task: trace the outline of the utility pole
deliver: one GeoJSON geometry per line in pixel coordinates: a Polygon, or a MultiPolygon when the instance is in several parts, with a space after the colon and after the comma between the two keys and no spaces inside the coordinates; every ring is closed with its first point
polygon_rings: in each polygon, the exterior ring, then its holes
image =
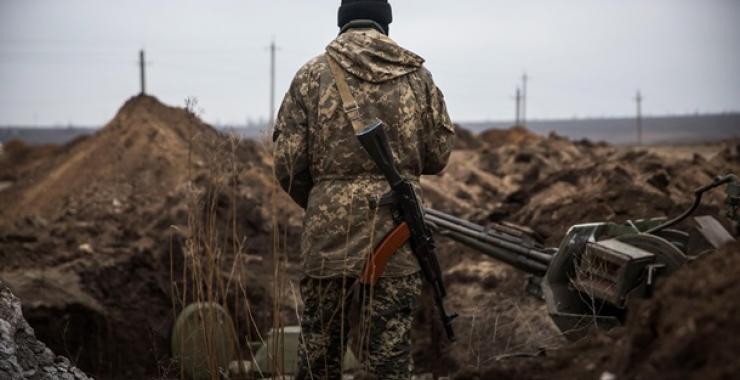
{"type": "Polygon", "coordinates": [[[526,123],[527,117],[526,118],[527,100],[527,88],[528,76],[525,71],[522,77],[522,94],[521,117],[521,125],[526,127],[526,123]]]}
{"type": "Polygon", "coordinates": [[[275,75],[276,57],[276,53],[277,47],[273,38],[269,48],[270,52],[270,103],[269,126],[270,132],[274,128],[275,118],[275,75]]]}
{"type": "Polygon", "coordinates": [[[145,53],[143,49],[141,49],[139,53],[139,57],[140,79],[140,94],[143,95],[146,93],[146,82],[145,65],[146,67],[145,58],[145,53]]]}
{"type": "Polygon", "coordinates": [[[642,116],[642,112],[641,110],[643,97],[642,96],[640,90],[638,90],[635,99],[637,110],[636,126],[637,128],[637,143],[639,147],[643,144],[643,139],[642,116]]]}
{"type": "Polygon", "coordinates": [[[515,100],[516,106],[515,111],[516,109],[515,122],[514,126],[521,126],[521,102],[522,100],[520,88],[517,87],[516,90],[515,100]]]}

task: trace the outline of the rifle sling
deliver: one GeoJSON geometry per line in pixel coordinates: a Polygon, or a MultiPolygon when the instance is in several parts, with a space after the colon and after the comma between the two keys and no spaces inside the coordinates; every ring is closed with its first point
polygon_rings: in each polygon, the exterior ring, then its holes
{"type": "MultiPolygon", "coordinates": [[[[387,235],[374,251],[368,259],[360,279],[361,283],[369,285],[375,285],[384,272],[386,266],[393,254],[405,244],[410,239],[410,231],[408,225],[404,222],[399,225],[387,235]]],[[[359,106],[352,94],[345,76],[344,71],[334,59],[327,53],[325,56],[337,86],[344,110],[351,123],[355,133],[361,132],[365,127],[362,120],[359,106]]],[[[395,197],[392,195],[386,195],[380,205],[384,205],[394,203],[390,197],[395,197]]]]}
{"type": "Polygon", "coordinates": [[[342,103],[344,111],[349,119],[355,132],[358,133],[364,129],[365,127],[362,120],[359,106],[352,94],[344,74],[344,71],[334,59],[327,53],[325,56],[336,83],[337,87],[342,103]]]}

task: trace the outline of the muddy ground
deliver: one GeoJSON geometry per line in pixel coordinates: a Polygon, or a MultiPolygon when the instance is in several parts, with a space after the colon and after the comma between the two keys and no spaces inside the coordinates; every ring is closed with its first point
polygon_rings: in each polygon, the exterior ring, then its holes
{"type": "MultiPolygon", "coordinates": [[[[22,300],[26,318],[47,345],[98,378],[177,378],[178,370],[171,360],[168,340],[176,312],[193,300],[212,300],[228,306],[244,339],[250,341],[277,324],[295,324],[300,302],[294,296],[299,275],[297,248],[302,212],[273,184],[269,141],[251,141],[223,135],[197,119],[197,105],[188,110],[166,106],[149,96],[131,98],[102,131],[61,146],[30,147],[18,142],[6,144],[0,167],[0,224],[0,276],[22,300]]],[[[737,348],[738,338],[726,339],[727,347],[709,342],[728,326],[739,326],[730,316],[738,301],[733,289],[721,290],[740,269],[737,245],[685,272],[691,280],[663,284],[661,302],[639,305],[640,318],[630,319],[627,327],[574,344],[564,341],[546,316],[544,303],[524,292],[525,274],[440,238],[440,252],[450,293],[448,307],[462,315],[456,324],[460,341],[449,346],[434,323],[429,298],[416,312],[414,355],[417,372],[484,378],[598,378],[607,370],[624,378],[647,378],[659,372],[674,378],[719,378],[733,369],[726,354],[708,355],[715,350],[737,348]],[[544,361],[520,357],[545,351],[544,361]],[[670,335],[685,330],[685,336],[670,335]],[[713,275],[721,267],[724,275],[713,275]]],[[[458,146],[445,173],[422,180],[428,205],[482,223],[504,222],[527,226],[546,244],[554,247],[572,224],[606,220],[615,221],[677,214],[691,202],[691,190],[710,182],[714,175],[730,171],[740,172],[738,141],[690,147],[616,147],[588,141],[572,141],[555,135],[537,136],[520,127],[475,134],[459,129],[458,146]]],[[[699,213],[721,215],[723,195],[719,190],[708,195],[699,213]]]]}
{"type": "Polygon", "coordinates": [[[740,342],[737,338],[740,328],[740,284],[736,281],[740,273],[740,243],[734,243],[683,269],[660,285],[653,299],[636,301],[631,305],[633,311],[624,326],[608,332],[597,332],[579,342],[549,350],[541,356],[504,360],[477,370],[469,368],[457,374],[454,379],[604,379],[735,379],[740,373],[740,363],[737,359],[740,342]]]}

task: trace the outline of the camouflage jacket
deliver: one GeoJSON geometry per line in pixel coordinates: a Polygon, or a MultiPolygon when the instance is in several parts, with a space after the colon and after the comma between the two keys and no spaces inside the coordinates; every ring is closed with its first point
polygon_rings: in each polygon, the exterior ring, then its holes
{"type": "MultiPolygon", "coordinates": [[[[423,59],[397,45],[393,40],[373,29],[353,29],[342,34],[329,44],[324,54],[311,60],[298,71],[281,106],[273,134],[275,175],[281,185],[301,207],[306,209],[301,244],[303,267],[306,276],[321,278],[358,275],[372,250],[394,226],[390,210],[386,207],[371,209],[368,201],[389,191],[389,186],[358,142],[350,122],[344,111],[334,79],[326,60],[327,54],[334,58],[344,70],[350,88],[359,105],[363,120],[366,124],[378,117],[387,124],[390,144],[400,172],[417,183],[421,174],[437,174],[445,167],[454,142],[454,129],[447,112],[442,93],[435,85],[430,74],[423,66],[423,59]]],[[[407,245],[393,256],[384,273],[386,277],[404,276],[417,272],[419,267],[407,245]]]]}

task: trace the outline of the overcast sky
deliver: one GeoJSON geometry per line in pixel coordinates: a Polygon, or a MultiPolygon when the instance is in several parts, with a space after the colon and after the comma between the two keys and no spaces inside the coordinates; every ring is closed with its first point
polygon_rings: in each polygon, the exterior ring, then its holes
{"type": "MultiPolygon", "coordinates": [[[[477,0],[438,1],[428,0],[391,0],[395,20],[390,29],[393,40],[423,56],[446,97],[453,120],[513,119],[515,89],[524,70],[530,75],[528,114],[533,118],[633,115],[635,106],[632,100],[638,87],[645,95],[644,109],[647,114],[740,111],[740,0],[527,0],[507,1],[477,0]]],[[[149,91],[168,104],[182,105],[187,96],[197,97],[208,122],[242,124],[248,119],[268,118],[269,58],[267,47],[273,35],[279,46],[277,70],[278,104],[299,66],[322,51],[336,33],[336,0],[0,0],[0,124],[62,124],[103,125],[126,99],[138,92],[137,51],[147,49],[149,91]]]]}

